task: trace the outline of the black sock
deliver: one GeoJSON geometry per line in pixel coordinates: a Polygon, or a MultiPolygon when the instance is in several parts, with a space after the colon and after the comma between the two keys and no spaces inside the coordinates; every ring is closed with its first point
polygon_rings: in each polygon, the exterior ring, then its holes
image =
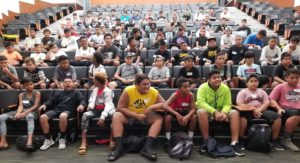
{"type": "Polygon", "coordinates": [[[60,132],[61,136],[60,137],[61,139],[65,139],[66,135],[66,133],[64,132],[60,132]]]}
{"type": "Polygon", "coordinates": [[[43,134],[45,135],[45,139],[51,139],[51,136],[48,132],[47,134],[43,134]]]}
{"type": "Polygon", "coordinates": [[[123,151],[124,150],[123,147],[123,137],[115,137],[114,140],[116,144],[115,150],[118,150],[123,151]]]}
{"type": "Polygon", "coordinates": [[[156,138],[152,137],[150,137],[148,136],[146,140],[146,142],[144,146],[144,149],[152,149],[152,147],[155,142],[156,138]]]}

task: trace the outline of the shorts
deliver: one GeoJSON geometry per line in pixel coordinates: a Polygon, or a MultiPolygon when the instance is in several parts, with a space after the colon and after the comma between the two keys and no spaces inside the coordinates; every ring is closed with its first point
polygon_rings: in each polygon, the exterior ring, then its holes
{"type": "Polygon", "coordinates": [[[117,87],[119,88],[132,85],[133,83],[133,82],[128,84],[124,84],[123,82],[119,80],[117,80],[113,81],[117,83],[117,87]]]}
{"type": "MultiPolygon", "coordinates": [[[[207,112],[209,115],[209,120],[214,120],[215,116],[214,118],[214,115],[208,112],[204,109],[200,109],[202,108],[198,109],[197,110],[197,114],[200,112],[207,112]]],[[[226,114],[230,119],[231,115],[232,115],[236,112],[238,111],[234,109],[232,109],[226,114]]]]}
{"type": "MultiPolygon", "coordinates": [[[[189,112],[189,110],[174,110],[177,112],[182,116],[186,116],[189,112]]],[[[166,115],[171,115],[176,118],[174,115],[168,112],[167,111],[166,115]]]]}
{"type": "Polygon", "coordinates": [[[282,117],[287,119],[293,116],[300,116],[300,109],[286,108],[284,110],[285,112],[282,117]]]}
{"type": "MultiPolygon", "coordinates": [[[[272,123],[279,117],[277,113],[271,110],[266,110],[262,112],[261,120],[262,119],[263,119],[269,122],[270,123],[272,123]]],[[[240,117],[246,118],[247,120],[248,121],[249,121],[253,119],[255,119],[253,115],[253,112],[251,111],[240,111],[240,117]]]]}
{"type": "Polygon", "coordinates": [[[148,120],[152,119],[150,118],[155,118],[156,116],[160,116],[160,115],[154,112],[152,112],[151,114],[150,112],[149,118],[144,121],[140,121],[137,119],[131,117],[127,117],[127,126],[141,126],[139,125],[145,126],[149,125],[148,120]]]}
{"type": "Polygon", "coordinates": [[[71,111],[66,110],[66,111],[55,110],[52,110],[48,111],[44,114],[47,115],[49,119],[51,119],[58,118],[61,113],[66,113],[68,116],[68,118],[73,118],[74,117],[74,113],[69,112],[71,111]]]}

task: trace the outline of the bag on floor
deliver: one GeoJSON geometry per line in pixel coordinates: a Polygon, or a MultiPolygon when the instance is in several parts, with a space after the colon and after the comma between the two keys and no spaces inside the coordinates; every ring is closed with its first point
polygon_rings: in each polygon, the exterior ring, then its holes
{"type": "MultiPolygon", "coordinates": [[[[16,140],[16,145],[19,150],[27,152],[28,150],[26,149],[27,141],[27,135],[22,135],[24,136],[19,136],[16,140]]],[[[33,136],[32,145],[33,143],[34,150],[36,150],[41,149],[39,148],[43,145],[44,139],[44,137],[42,136],[33,136]]]]}
{"type": "Polygon", "coordinates": [[[124,148],[127,153],[139,153],[142,149],[145,144],[146,140],[146,137],[144,136],[139,136],[127,135],[123,140],[123,144],[124,148]]]}
{"type": "Polygon", "coordinates": [[[260,152],[267,153],[271,152],[271,146],[270,142],[271,138],[271,127],[267,124],[252,124],[248,131],[248,140],[247,149],[254,151],[260,152]]]}
{"type": "Polygon", "coordinates": [[[192,138],[189,137],[187,133],[183,132],[175,132],[171,137],[167,146],[167,151],[170,157],[180,159],[180,160],[187,159],[190,157],[192,150],[193,145],[193,141],[192,138]]]}
{"type": "Polygon", "coordinates": [[[216,139],[212,137],[211,136],[208,140],[207,145],[207,153],[213,158],[223,158],[234,157],[235,155],[235,153],[232,147],[228,145],[225,145],[218,143],[216,139]]]}

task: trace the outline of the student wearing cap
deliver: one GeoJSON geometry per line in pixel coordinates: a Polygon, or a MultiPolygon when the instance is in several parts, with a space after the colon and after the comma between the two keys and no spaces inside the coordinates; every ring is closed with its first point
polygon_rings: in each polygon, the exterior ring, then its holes
{"type": "Polygon", "coordinates": [[[172,40],[170,44],[171,44],[171,48],[176,49],[176,48],[178,49],[180,43],[184,42],[187,43],[187,44],[190,48],[190,41],[188,37],[186,36],[185,35],[185,28],[183,27],[179,27],[177,34],[177,36],[175,36],[172,40]]]}
{"type": "Polygon", "coordinates": [[[221,37],[221,41],[220,43],[221,45],[221,49],[229,49],[234,43],[234,35],[232,33],[232,28],[229,26],[227,26],[225,30],[225,35],[224,33],[221,37]]]}
{"type": "Polygon", "coordinates": [[[215,37],[211,37],[207,39],[208,41],[208,48],[204,50],[199,58],[200,58],[200,63],[201,65],[210,66],[210,65],[215,63],[215,56],[222,50],[217,46],[216,42],[216,38],[215,37]]]}

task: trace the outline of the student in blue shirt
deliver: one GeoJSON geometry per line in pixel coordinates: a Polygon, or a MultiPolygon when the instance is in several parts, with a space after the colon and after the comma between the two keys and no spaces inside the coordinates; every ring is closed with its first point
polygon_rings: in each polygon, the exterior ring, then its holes
{"type": "Polygon", "coordinates": [[[249,35],[246,39],[243,44],[247,46],[251,49],[262,49],[264,45],[263,44],[263,38],[266,37],[266,31],[264,30],[260,30],[256,35],[254,34],[249,35]]]}

